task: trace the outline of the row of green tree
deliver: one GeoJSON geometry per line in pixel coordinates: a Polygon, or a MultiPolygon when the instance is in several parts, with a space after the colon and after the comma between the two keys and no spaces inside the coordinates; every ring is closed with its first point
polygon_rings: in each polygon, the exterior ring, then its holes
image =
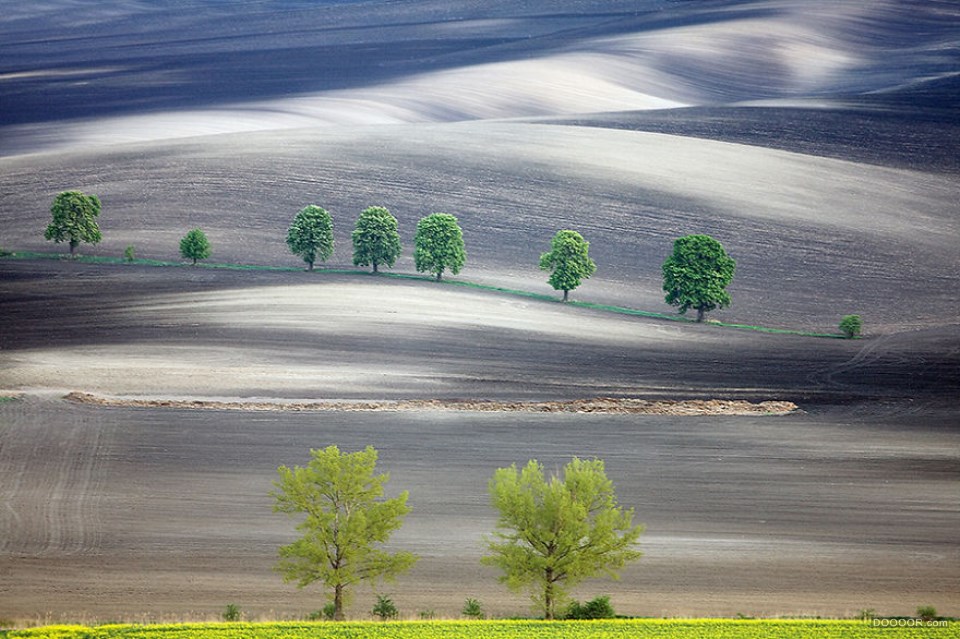
{"type": "MultiPolygon", "coordinates": [[[[730,305],[730,294],[725,290],[733,279],[735,264],[718,241],[708,235],[690,235],[675,240],[671,254],[662,265],[663,283],[667,303],[678,307],[681,315],[691,308],[697,310],[697,322],[702,321],[706,312],[730,305]]],[[[417,271],[432,273],[439,281],[446,270],[458,275],[465,262],[466,254],[462,230],[455,216],[445,213],[435,213],[422,218],[418,223],[415,238],[414,260],[417,271]]],[[[352,232],[353,264],[357,266],[371,266],[376,273],[380,266],[392,267],[402,252],[397,220],[385,207],[371,206],[361,213],[352,232]]],[[[100,199],[75,190],[57,194],[51,207],[52,219],[45,232],[45,237],[55,242],[69,241],[71,255],[75,255],[79,243],[98,243],[102,237],[96,221],[101,209],[100,199]]],[[[559,230],[553,238],[550,251],[542,254],[539,263],[540,269],[552,271],[548,281],[554,289],[563,292],[563,300],[596,270],[596,264],[589,256],[589,243],[575,230],[559,230]]],[[[292,253],[301,257],[311,271],[317,261],[327,261],[334,253],[333,223],[330,214],[321,207],[309,204],[296,215],[288,230],[286,241],[292,253]]],[[[180,254],[194,263],[211,255],[210,242],[201,229],[193,229],[181,238],[180,254]]],[[[127,247],[127,258],[132,259],[132,247],[127,247]]]]}
{"type": "MultiPolygon", "coordinates": [[[[691,308],[698,310],[698,321],[702,321],[706,312],[730,305],[730,295],[725,289],[733,279],[735,264],[717,240],[705,235],[690,235],[675,241],[672,253],[662,267],[667,303],[678,306],[681,315],[691,308]]],[[[462,231],[455,216],[444,213],[434,213],[418,221],[415,239],[414,261],[417,271],[433,273],[438,281],[446,269],[456,275],[465,264],[466,254],[462,231]]],[[[385,207],[368,207],[360,214],[353,232],[353,264],[359,266],[372,266],[375,273],[381,265],[393,266],[401,251],[397,220],[385,207]]],[[[563,301],[569,300],[569,293],[596,272],[596,264],[589,256],[589,243],[575,230],[559,230],[551,240],[551,251],[541,254],[539,263],[540,269],[552,272],[547,282],[556,290],[563,292],[563,301]]],[[[291,251],[302,258],[311,270],[317,258],[323,261],[333,255],[334,243],[331,217],[325,209],[311,204],[299,212],[288,230],[287,243],[291,251]]]]}
{"type": "MultiPolygon", "coordinates": [[[[495,533],[484,541],[488,552],[480,563],[500,569],[500,581],[514,591],[529,590],[535,607],[547,620],[556,618],[558,609],[567,602],[570,589],[584,580],[602,574],[617,578],[619,569],[642,555],[635,547],[644,527],[633,524],[634,511],[619,507],[612,482],[606,475],[603,461],[573,458],[563,469],[562,475],[545,476],[543,466],[532,459],[521,470],[514,465],[496,470],[489,482],[490,502],[499,514],[495,533]]],[[[410,568],[418,559],[412,552],[388,552],[382,548],[410,511],[406,490],[390,500],[383,497],[389,474],[376,472],[377,452],[372,446],[354,453],[343,453],[334,445],[322,450],[311,450],[311,459],[306,467],[278,467],[279,480],[274,483],[275,511],[303,517],[296,527],[301,537],[279,549],[280,560],[275,568],[287,582],[296,582],[299,588],[318,582],[325,587],[334,620],[343,620],[353,587],[364,581],[391,580],[410,568]]]]}

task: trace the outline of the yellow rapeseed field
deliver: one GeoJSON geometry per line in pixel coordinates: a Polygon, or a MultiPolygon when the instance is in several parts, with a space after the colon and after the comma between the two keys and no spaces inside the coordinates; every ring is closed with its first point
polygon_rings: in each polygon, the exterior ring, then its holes
{"type": "Polygon", "coordinates": [[[649,638],[676,639],[850,639],[889,638],[960,639],[960,624],[951,622],[922,622],[918,620],[884,620],[862,621],[836,620],[736,620],[716,619],[684,620],[632,619],[628,620],[567,621],[548,622],[525,620],[481,621],[369,622],[299,622],[184,624],[164,625],[48,626],[7,632],[6,639],[446,639],[453,637],[471,639],[640,639],[649,638]]]}

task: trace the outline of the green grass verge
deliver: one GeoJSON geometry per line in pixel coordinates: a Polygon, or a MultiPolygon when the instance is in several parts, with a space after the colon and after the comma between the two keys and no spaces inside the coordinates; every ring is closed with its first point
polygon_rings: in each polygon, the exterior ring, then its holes
{"type": "Polygon", "coordinates": [[[0,404],[8,403],[17,401],[18,398],[14,396],[0,396],[0,404]]]}
{"type": "MultiPolygon", "coordinates": [[[[303,272],[303,267],[289,267],[228,263],[200,262],[195,265],[182,261],[167,261],[144,259],[127,260],[121,257],[95,256],[80,255],[74,258],[62,253],[25,252],[0,253],[0,259],[35,260],[69,260],[82,263],[136,265],[159,267],[196,268],[244,271],[303,272]]],[[[562,303],[558,296],[484,284],[461,280],[443,280],[436,282],[434,277],[412,274],[385,272],[372,273],[366,270],[352,269],[322,269],[313,270],[314,274],[358,275],[427,282],[493,292],[547,302],[562,303]]],[[[659,320],[695,324],[695,320],[681,315],[654,312],[612,305],[573,300],[565,305],[623,315],[643,317],[659,320]]],[[[839,333],[822,333],[735,323],[711,321],[703,325],[775,334],[836,339],[849,339],[839,333]]]]}
{"type": "Polygon", "coordinates": [[[7,639],[432,639],[452,637],[467,639],[700,639],[714,637],[729,639],[869,639],[873,637],[960,638],[960,624],[946,622],[941,627],[930,624],[889,627],[862,621],[836,620],[733,620],[717,619],[683,620],[631,619],[627,620],[569,621],[565,622],[517,621],[337,622],[234,623],[158,625],[51,626],[9,632],[7,639]]]}
{"type": "MultiPolygon", "coordinates": [[[[624,315],[644,317],[667,321],[696,324],[695,320],[676,313],[669,314],[647,311],[625,307],[574,300],[565,303],[566,305],[624,315]]],[[[439,284],[482,290],[550,302],[563,303],[557,295],[544,294],[460,280],[440,280],[439,284]]],[[[776,334],[838,339],[847,339],[844,335],[837,333],[825,333],[766,327],[761,326],[713,321],[703,325],[737,329],[776,334]]],[[[383,277],[432,282],[437,283],[433,277],[408,274],[388,273],[377,273],[383,277]]],[[[355,273],[359,271],[345,271],[355,273]]]]}

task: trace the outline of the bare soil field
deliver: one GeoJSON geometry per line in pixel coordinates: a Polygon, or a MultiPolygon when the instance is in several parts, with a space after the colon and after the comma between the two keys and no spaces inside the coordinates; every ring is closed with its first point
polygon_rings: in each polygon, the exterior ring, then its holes
{"type": "MultiPolygon", "coordinates": [[[[264,618],[299,616],[323,606],[317,590],[298,591],[271,571],[278,546],[292,538],[293,523],[270,511],[276,466],[306,463],[310,447],[378,448],[393,491],[410,490],[413,511],[395,542],[423,556],[411,573],[385,588],[408,617],[425,610],[456,617],[465,597],[479,597],[493,615],[523,615],[527,601],[506,592],[477,560],[495,519],[487,504],[486,483],[495,468],[536,458],[552,469],[574,456],[604,458],[622,504],[636,508],[645,556],[616,582],[587,582],[578,597],[609,593],[619,613],[639,615],[850,615],[863,608],[908,615],[921,603],[959,614],[960,330],[956,311],[960,277],[957,74],[960,52],[960,11],[953,2],[792,0],[501,2],[167,2],[42,0],[0,4],[0,249],[49,252],[42,235],[55,193],[78,188],[102,198],[101,244],[80,247],[85,254],[176,260],[179,237],[200,226],[212,241],[214,262],[299,267],[283,243],[290,220],[305,204],[320,204],[333,213],[337,252],[318,272],[159,267],[0,257],[0,398],[0,454],[0,619],[75,620],[213,618],[230,602],[264,618]],[[863,315],[866,337],[855,341],[775,334],[625,315],[455,284],[457,280],[552,295],[537,259],[561,227],[581,231],[599,268],[572,298],[665,313],[659,270],[674,238],[691,232],[714,235],[737,261],[731,307],[710,315],[725,322],[830,333],[848,312],[863,315]],[[469,254],[464,272],[450,284],[350,273],[350,230],[360,209],[385,204],[398,218],[405,249],[395,271],[414,272],[410,246],[417,219],[438,210],[458,215],[469,254]],[[714,407],[737,401],[794,403],[799,409],[783,415],[616,414],[612,407],[681,400],[714,407]],[[484,409],[587,406],[606,397],[603,410],[534,412],[484,409]],[[279,406],[321,406],[376,410],[272,410],[279,406]],[[103,399],[98,405],[64,400],[72,391],[103,399]]],[[[354,616],[370,609],[372,591],[361,590],[354,616]]]]}
{"type": "MultiPolygon", "coordinates": [[[[395,542],[423,556],[412,574],[385,588],[410,616],[424,609],[455,617],[465,597],[480,597],[494,614],[525,614],[524,597],[509,595],[477,561],[495,518],[486,503],[486,483],[495,468],[536,458],[551,466],[575,455],[604,457],[623,501],[646,525],[643,559],[618,582],[588,583],[581,595],[610,593],[618,610],[628,614],[851,614],[864,607],[907,613],[922,600],[947,611],[956,606],[956,478],[960,455],[955,409],[957,354],[942,352],[946,337],[928,330],[853,341],[771,335],[621,316],[421,282],[345,275],[235,271],[3,260],[2,387],[20,389],[21,399],[0,405],[0,470],[3,501],[0,598],[8,615],[26,619],[134,619],[211,618],[230,601],[262,617],[302,615],[323,605],[318,593],[285,586],[271,570],[277,546],[291,537],[292,522],[270,512],[271,482],[278,464],[304,463],[309,447],[376,445],[396,490],[410,489],[414,511],[395,542]],[[326,400],[564,401],[586,396],[791,399],[803,409],[788,416],[687,416],[407,410],[296,412],[93,406],[65,402],[62,395],[75,388],[133,398],[281,403],[326,400]]],[[[355,613],[369,608],[371,592],[363,589],[355,613]]]]}

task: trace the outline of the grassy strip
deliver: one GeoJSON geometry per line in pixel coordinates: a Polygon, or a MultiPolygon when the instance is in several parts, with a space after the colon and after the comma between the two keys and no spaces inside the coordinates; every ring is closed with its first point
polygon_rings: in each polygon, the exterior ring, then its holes
{"type": "Polygon", "coordinates": [[[572,621],[559,622],[526,621],[341,622],[218,623],[210,624],[75,626],[51,626],[8,632],[7,639],[345,639],[435,639],[450,637],[469,639],[647,639],[698,639],[708,637],[721,637],[725,639],[868,639],[875,637],[960,638],[960,625],[954,623],[909,625],[892,628],[861,621],[837,620],[747,620],[707,619],[685,620],[632,619],[626,620],[572,621]]]}
{"type": "Polygon", "coordinates": [[[0,404],[8,403],[12,402],[17,401],[18,398],[13,396],[0,396],[0,404]]]}
{"type": "Polygon", "coordinates": [[[16,252],[0,256],[8,259],[29,260],[45,260],[70,261],[82,263],[122,265],[134,265],[160,267],[183,267],[247,271],[251,270],[289,272],[304,270],[296,267],[285,267],[228,263],[221,263],[201,262],[194,265],[188,262],[178,261],[167,261],[137,258],[130,260],[120,257],[80,255],[72,258],[67,255],[58,253],[16,252]]]}
{"type": "MultiPolygon", "coordinates": [[[[605,304],[573,300],[565,303],[566,305],[624,315],[644,317],[668,321],[696,324],[695,320],[679,314],[667,314],[605,304]]],[[[562,303],[557,296],[495,286],[460,280],[442,280],[438,283],[501,293],[535,299],[542,301],[562,303]]],[[[712,321],[705,325],[777,334],[840,339],[845,339],[844,335],[836,333],[825,333],[802,331],[791,329],[781,329],[752,325],[728,323],[712,321]]],[[[435,282],[435,278],[408,274],[382,273],[386,277],[435,282]]]]}
{"type": "MultiPolygon", "coordinates": [[[[83,263],[106,264],[124,264],[160,267],[182,267],[245,271],[303,272],[304,268],[245,264],[200,262],[195,265],[181,261],[164,261],[138,258],[131,260],[119,257],[81,255],[73,258],[61,253],[17,252],[0,252],[0,258],[24,260],[38,259],[53,260],[71,260],[83,263]]],[[[573,300],[565,303],[570,306],[613,313],[623,315],[644,317],[666,321],[696,323],[693,319],[677,314],[669,314],[647,311],[625,307],[573,300]]],[[[440,280],[440,284],[469,288],[548,302],[561,303],[557,296],[459,280],[440,280]]],[[[705,325],[774,334],[837,339],[847,339],[844,335],[837,333],[824,333],[766,327],[760,326],[712,321],[705,325]]],[[[380,272],[375,274],[365,270],[351,269],[317,269],[314,274],[362,275],[436,283],[435,277],[400,273],[380,272]]]]}

